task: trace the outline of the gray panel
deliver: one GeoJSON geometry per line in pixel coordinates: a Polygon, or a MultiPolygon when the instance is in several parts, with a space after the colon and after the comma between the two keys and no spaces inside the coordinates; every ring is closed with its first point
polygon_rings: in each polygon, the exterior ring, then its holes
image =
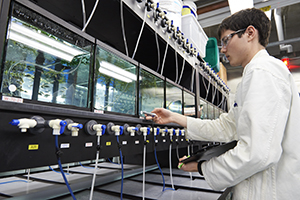
{"type": "MultiPolygon", "coordinates": [[[[93,174],[94,172],[94,167],[84,167],[78,166],[80,167],[74,167],[69,169],[70,172],[80,173],[93,174]]],[[[96,171],[96,174],[99,175],[107,175],[113,173],[119,173],[119,170],[113,169],[102,168],[98,168],[96,171]]]]}
{"type": "MultiPolygon", "coordinates": [[[[196,200],[194,199],[203,200],[215,200],[222,194],[210,193],[209,192],[191,191],[182,189],[174,190],[166,190],[162,193],[162,187],[160,186],[155,186],[147,184],[145,186],[145,198],[148,198],[162,200],[183,200],[181,199],[190,200],[196,200]]],[[[123,190],[123,194],[134,195],[132,196],[142,197],[142,184],[138,182],[128,180],[124,180],[123,190]]],[[[105,186],[99,187],[97,188],[99,188],[106,191],[115,192],[120,192],[120,186],[121,186],[120,182],[116,182],[105,186]]]]}
{"type": "MultiPolygon", "coordinates": [[[[213,190],[207,183],[205,180],[199,179],[191,180],[190,178],[180,177],[173,177],[173,180],[174,186],[188,187],[193,188],[202,189],[213,190]]],[[[160,184],[162,185],[163,183],[161,175],[155,174],[146,174],[146,182],[160,184]]],[[[129,179],[133,180],[142,181],[143,179],[144,178],[140,175],[138,176],[136,176],[129,179]]],[[[164,174],[165,183],[171,185],[171,183],[170,176],[165,176],[164,174]]]]}
{"type": "Polygon", "coordinates": [[[49,188],[54,185],[52,184],[51,184],[35,181],[24,182],[11,182],[14,181],[25,181],[27,180],[23,179],[16,177],[10,177],[6,178],[2,178],[0,182],[2,183],[6,182],[10,182],[11,183],[1,184],[0,191],[0,193],[13,196],[17,196],[26,194],[32,191],[33,192],[42,189],[49,188]]]}
{"type": "MultiPolygon", "coordinates": [[[[46,172],[33,174],[30,175],[30,177],[39,179],[51,181],[61,183],[65,183],[61,173],[59,172],[50,171],[46,172]]],[[[75,174],[69,173],[65,173],[65,175],[67,179],[70,184],[73,182],[77,182],[79,180],[84,179],[82,178],[92,177],[91,175],[75,174]]],[[[26,176],[27,178],[27,175],[26,176]]]]}
{"type": "MultiPolygon", "coordinates": [[[[185,176],[190,177],[190,173],[188,172],[186,172],[182,170],[180,170],[176,168],[172,169],[172,174],[175,175],[185,176]]],[[[198,177],[196,178],[204,177],[202,176],[197,172],[191,172],[192,176],[193,177],[198,177]]],[[[170,172],[169,168],[162,168],[163,175],[164,174],[170,174],[170,172]]],[[[153,172],[160,173],[159,169],[158,169],[153,172]]]]}

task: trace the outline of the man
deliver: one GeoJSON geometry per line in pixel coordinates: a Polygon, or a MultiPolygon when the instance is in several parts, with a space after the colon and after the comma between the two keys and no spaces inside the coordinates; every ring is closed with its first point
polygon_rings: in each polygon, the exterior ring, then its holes
{"type": "Polygon", "coordinates": [[[263,200],[282,200],[299,199],[300,195],[300,133],[299,129],[300,117],[300,99],[292,76],[285,65],[279,60],[269,55],[265,49],[270,33],[270,21],[262,11],[253,8],[240,11],[223,20],[218,31],[222,46],[221,50],[226,56],[232,66],[240,66],[244,68],[242,80],[238,86],[234,105],[227,113],[223,114],[216,120],[204,120],[191,118],[160,108],[155,109],[151,112],[158,114],[153,121],[163,124],[174,122],[186,127],[186,137],[194,140],[228,142],[238,140],[236,147],[219,156],[202,163],[193,162],[182,165],[181,169],[187,171],[198,171],[203,174],[206,181],[213,189],[218,190],[233,186],[233,200],[263,200]]]}

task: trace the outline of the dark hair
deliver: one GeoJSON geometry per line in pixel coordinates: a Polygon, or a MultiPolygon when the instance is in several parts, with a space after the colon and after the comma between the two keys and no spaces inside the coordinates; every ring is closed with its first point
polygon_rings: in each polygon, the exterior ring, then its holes
{"type": "MultiPolygon", "coordinates": [[[[235,31],[246,28],[250,25],[254,26],[258,31],[259,33],[259,43],[265,47],[268,43],[271,29],[271,23],[269,19],[264,12],[258,9],[254,8],[249,8],[251,9],[245,9],[238,12],[224,19],[220,25],[218,29],[218,35],[220,39],[222,32],[229,30],[235,31]]],[[[240,38],[242,34],[238,34],[240,38]]]]}

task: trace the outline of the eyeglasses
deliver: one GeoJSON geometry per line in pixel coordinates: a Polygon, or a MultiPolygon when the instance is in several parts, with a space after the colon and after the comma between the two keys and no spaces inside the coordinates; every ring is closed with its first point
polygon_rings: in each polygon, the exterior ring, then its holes
{"type": "Polygon", "coordinates": [[[221,40],[221,44],[222,48],[227,48],[225,47],[229,44],[228,43],[230,40],[234,35],[246,30],[246,28],[238,30],[237,31],[228,35],[223,37],[221,40]]]}

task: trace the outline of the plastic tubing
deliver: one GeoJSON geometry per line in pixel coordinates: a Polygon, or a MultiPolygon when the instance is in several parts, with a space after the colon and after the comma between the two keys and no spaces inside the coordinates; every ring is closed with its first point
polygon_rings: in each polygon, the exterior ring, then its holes
{"type": "MultiPolygon", "coordinates": [[[[187,150],[188,156],[190,156],[190,145],[188,145],[187,150]]],[[[190,176],[191,181],[192,179],[192,174],[193,173],[189,172],[190,176]]]]}
{"type": "Polygon", "coordinates": [[[180,84],[183,73],[185,66],[185,59],[183,59],[183,62],[180,76],[178,82],[178,84],[180,84]]]}
{"type": "MultiPolygon", "coordinates": [[[[59,157],[57,157],[58,162],[61,173],[68,189],[73,199],[76,200],[76,199],[70,186],[67,180],[63,170],[61,162],[59,157]]],[[[58,143],[58,134],[57,136],[56,134],[55,139],[56,150],[59,150],[58,143]]]]}
{"type": "Polygon", "coordinates": [[[88,25],[93,16],[99,2],[99,0],[96,0],[95,4],[94,5],[93,9],[87,21],[82,30],[84,32],[88,25]]]}
{"type": "Polygon", "coordinates": [[[173,191],[174,189],[175,191],[174,187],[172,173],[172,161],[171,157],[172,147],[172,142],[169,147],[169,163],[170,175],[170,179],[173,191]]]}
{"type": "MultiPolygon", "coordinates": [[[[98,168],[96,167],[98,167],[99,155],[99,150],[97,150],[95,165],[94,171],[93,175],[91,188],[90,192],[90,196],[89,200],[92,200],[93,196],[94,186],[95,185],[96,173],[98,168]]],[[[100,146],[100,136],[97,136],[97,145],[100,146]]]]}
{"type": "MultiPolygon", "coordinates": [[[[144,145],[143,154],[143,177],[142,192],[142,199],[144,200],[145,198],[145,170],[146,156],[146,143],[144,145]]],[[[145,143],[146,141],[146,137],[145,135],[144,138],[145,143]]]]}
{"type": "Polygon", "coordinates": [[[82,7],[83,21],[83,28],[85,26],[86,22],[86,15],[85,4],[84,0],[81,0],[82,7]]]}
{"type": "Polygon", "coordinates": [[[122,3],[123,5],[123,0],[120,0],[120,8],[121,24],[122,32],[124,44],[127,57],[128,55],[129,57],[127,42],[125,33],[124,20],[123,11],[123,7],[122,3]]]}
{"type": "Polygon", "coordinates": [[[143,21],[140,31],[136,44],[132,57],[133,60],[134,58],[139,44],[139,42],[144,28],[147,12],[147,8],[145,5],[144,18],[143,16],[143,21]]]}
{"type": "Polygon", "coordinates": [[[166,46],[163,60],[162,65],[161,74],[160,72],[161,76],[163,73],[165,61],[168,49],[169,41],[169,36],[167,42],[166,46]]]}
{"type": "MultiPolygon", "coordinates": [[[[210,85],[211,84],[209,79],[209,83],[206,93],[207,91],[205,99],[206,101],[209,93],[210,85]]],[[[210,79],[211,79],[211,78],[210,77],[210,79]]]]}
{"type": "Polygon", "coordinates": [[[158,62],[156,72],[158,72],[160,67],[160,50],[158,40],[157,31],[155,27],[155,37],[157,49],[158,62]]]}
{"type": "Polygon", "coordinates": [[[195,68],[193,68],[192,76],[190,86],[192,92],[193,92],[194,80],[195,68]]]}
{"type": "MultiPolygon", "coordinates": [[[[163,190],[162,191],[166,190],[165,189],[165,181],[163,173],[161,169],[157,158],[156,147],[154,149],[154,153],[156,162],[161,174],[163,181],[163,190]]],[[[154,142],[156,140],[156,136],[154,136],[154,142]]]]}
{"type": "MultiPolygon", "coordinates": [[[[175,52],[175,56],[176,70],[176,75],[175,84],[177,82],[178,78],[178,64],[177,53],[176,48],[174,52],[175,52]]],[[[176,44],[175,45],[176,47],[176,44]]]]}
{"type": "MultiPolygon", "coordinates": [[[[123,162],[122,153],[121,149],[119,149],[121,164],[121,186],[120,199],[122,200],[123,198],[123,183],[124,173],[123,162]]],[[[117,141],[119,144],[119,136],[115,136],[117,137],[117,141]]]]}

